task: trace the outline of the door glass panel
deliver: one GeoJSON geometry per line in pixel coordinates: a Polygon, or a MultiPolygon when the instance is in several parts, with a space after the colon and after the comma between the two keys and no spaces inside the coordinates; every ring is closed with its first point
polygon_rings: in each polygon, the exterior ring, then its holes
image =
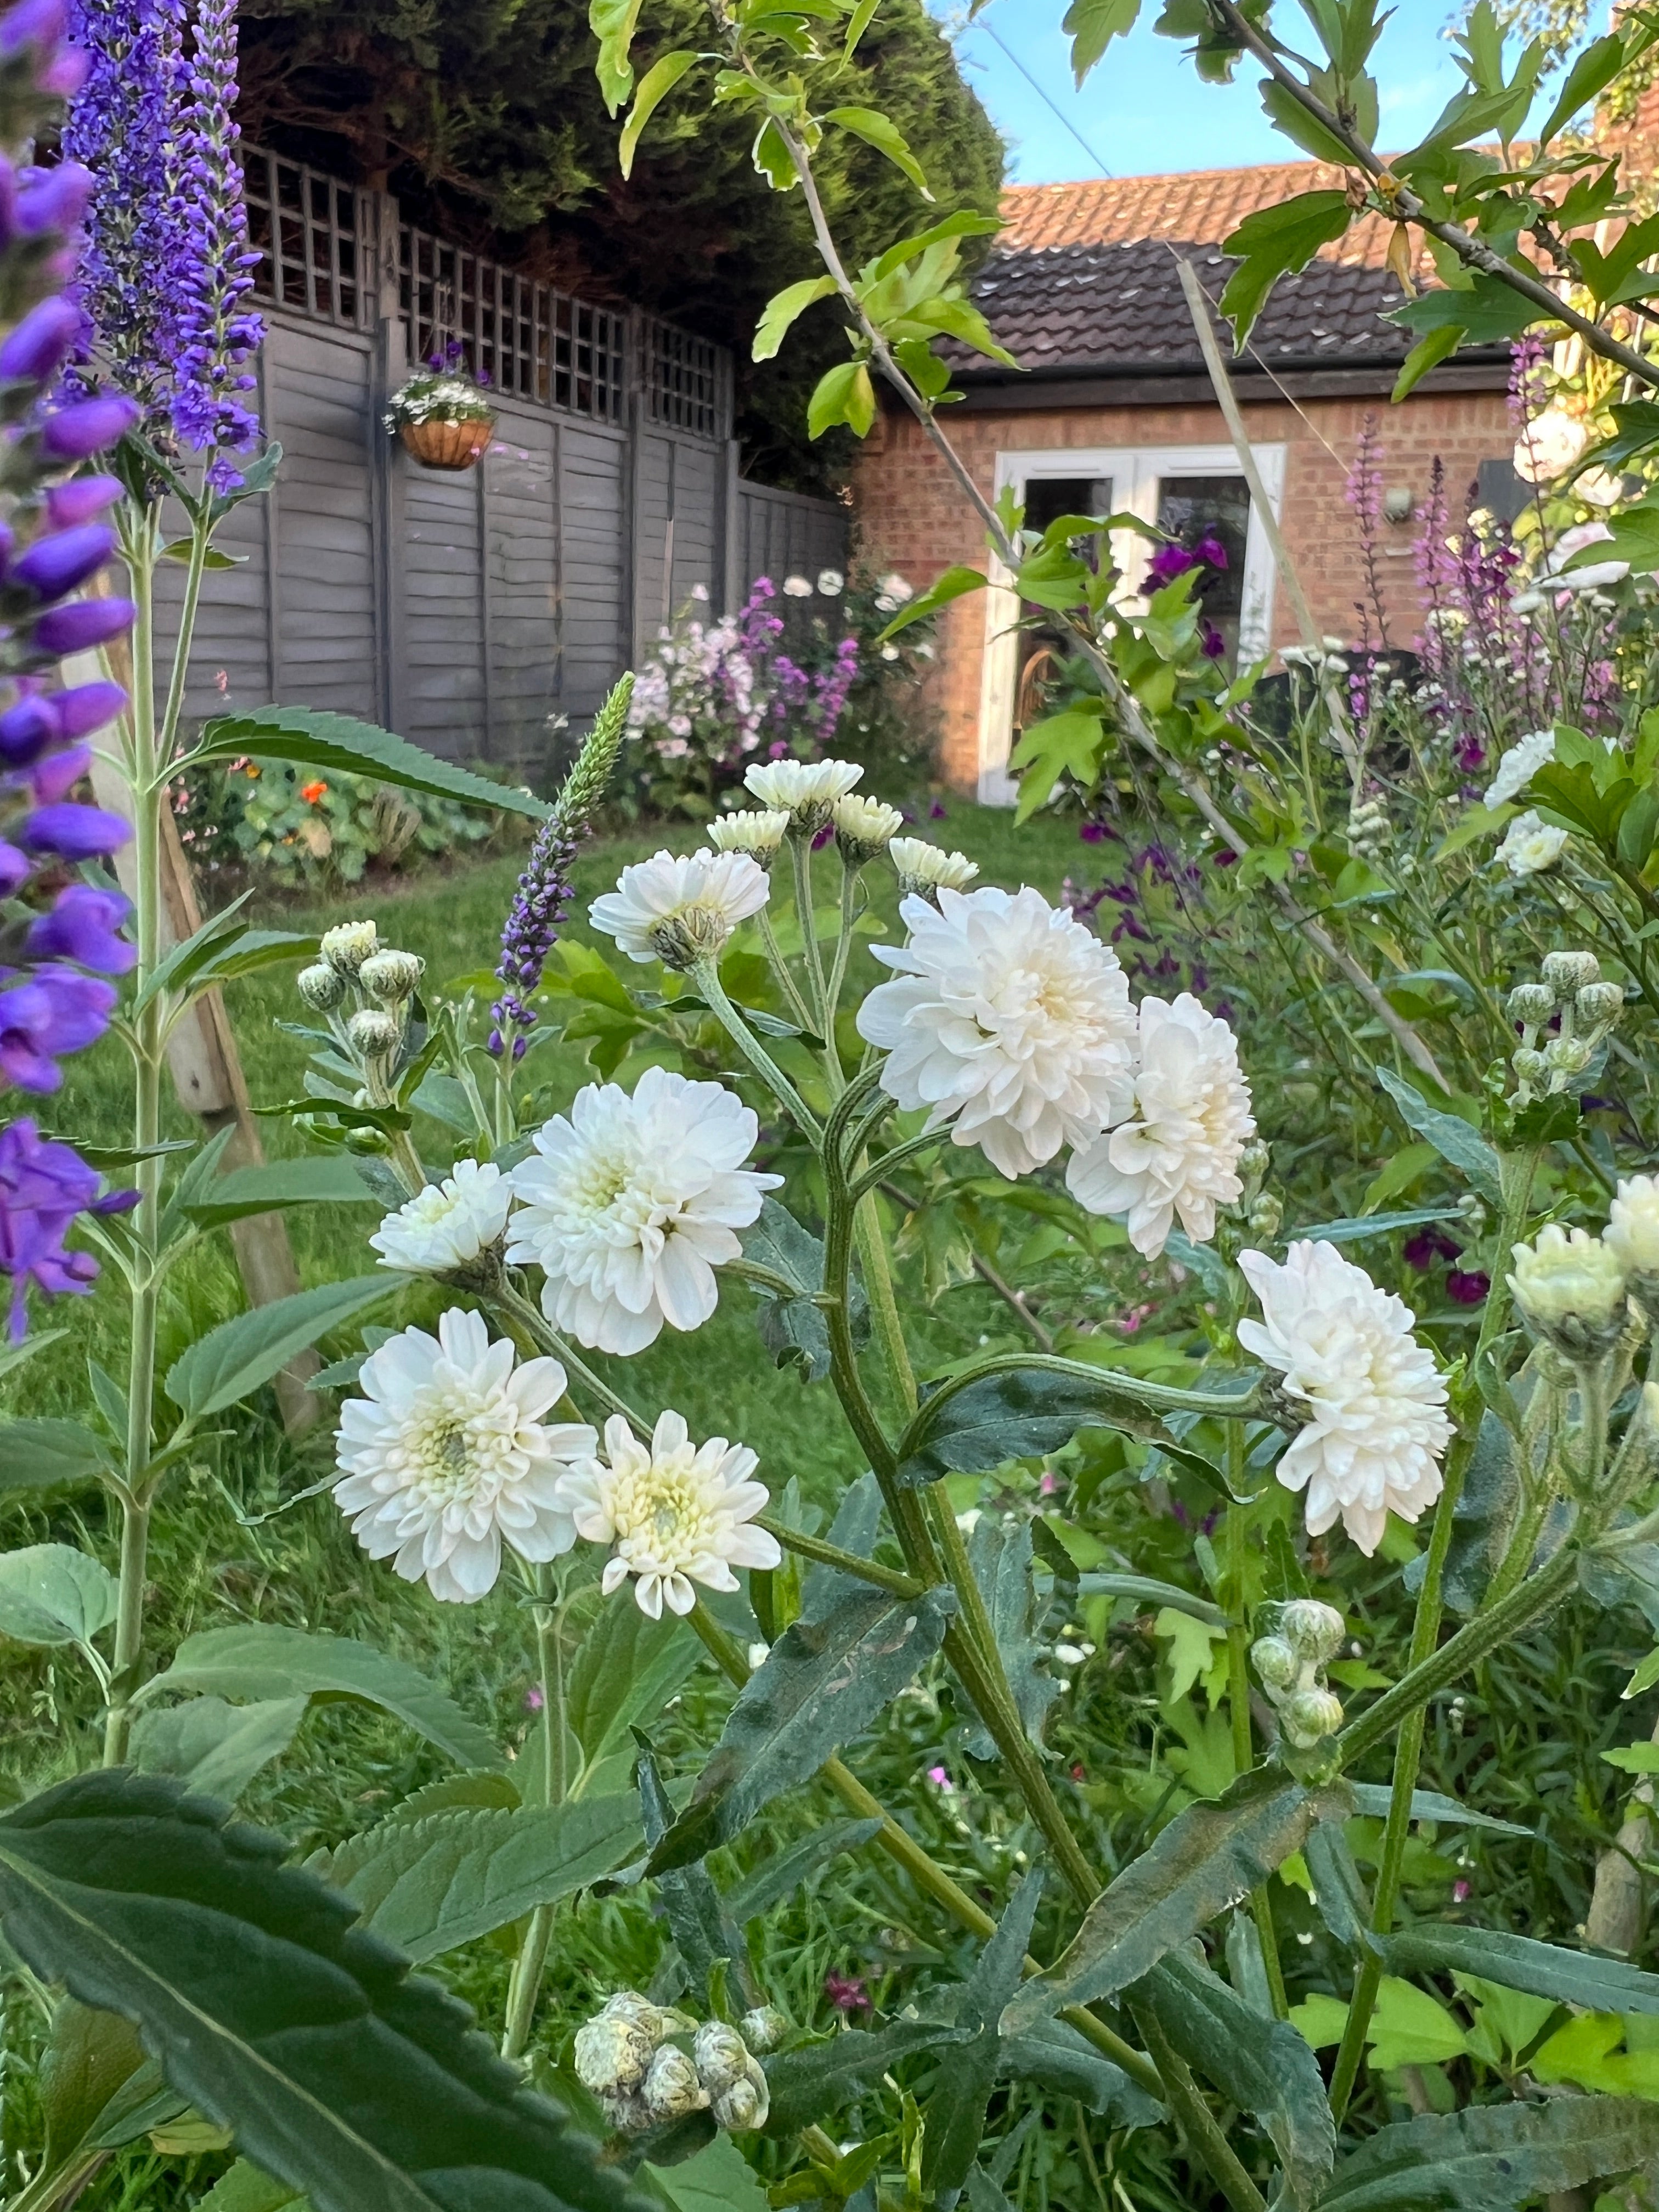
{"type": "Polygon", "coordinates": [[[1237,654],[1250,504],[1248,485],[1242,475],[1168,477],[1159,482],[1157,519],[1159,528],[1190,550],[1203,552],[1206,549],[1204,574],[1196,595],[1206,617],[1223,635],[1230,661],[1237,654]]]}
{"type": "MultiPolygon", "coordinates": [[[[1024,602],[1020,611],[1028,623],[1018,634],[1012,737],[1016,744],[1025,728],[1052,711],[1066,688],[1063,665],[1074,649],[1045,612],[1024,602]]],[[[1112,479],[1043,477],[1029,479],[1024,487],[1025,529],[1041,533],[1062,515],[1105,518],[1112,510],[1114,485],[1112,479]]],[[[1101,538],[1093,537],[1075,541],[1077,550],[1091,567],[1098,567],[1101,538]]]]}

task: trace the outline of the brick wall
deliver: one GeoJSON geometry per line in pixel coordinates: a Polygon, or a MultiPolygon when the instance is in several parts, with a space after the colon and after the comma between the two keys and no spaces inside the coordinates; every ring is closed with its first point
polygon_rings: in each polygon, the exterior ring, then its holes
{"type": "MultiPolygon", "coordinates": [[[[1394,408],[1383,398],[1305,400],[1301,414],[1284,402],[1246,403],[1244,416],[1252,441],[1286,446],[1282,520],[1287,543],[1322,629],[1351,638],[1364,580],[1344,483],[1364,416],[1378,418],[1384,487],[1407,485],[1421,504],[1435,457],[1443,459],[1456,512],[1480,461],[1508,457],[1514,441],[1501,391],[1420,394],[1394,408]]],[[[867,556],[922,588],[952,563],[986,564],[982,526],[910,417],[885,411],[862,450],[855,483],[859,528],[867,556]]],[[[945,428],[980,486],[990,495],[999,451],[1227,444],[1225,427],[1213,405],[1197,404],[950,414],[945,428]]],[[[957,602],[940,617],[932,698],[944,729],[944,774],[956,786],[971,788],[977,776],[986,601],[978,594],[957,602]]],[[[1416,518],[1401,526],[1382,526],[1382,571],[1395,642],[1411,643],[1418,627],[1411,549],[1419,529],[1416,518]]],[[[1274,591],[1273,643],[1294,642],[1296,632],[1282,590],[1274,591]]]]}

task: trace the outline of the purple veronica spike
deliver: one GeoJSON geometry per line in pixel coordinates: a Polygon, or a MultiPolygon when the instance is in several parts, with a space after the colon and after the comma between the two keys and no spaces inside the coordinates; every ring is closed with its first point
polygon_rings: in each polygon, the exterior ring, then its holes
{"type": "Polygon", "coordinates": [[[46,494],[46,514],[49,526],[52,530],[68,529],[90,521],[120,500],[125,491],[119,479],[107,474],[76,477],[51,488],[46,494]]]}
{"type": "Polygon", "coordinates": [[[140,421],[142,410],[131,398],[112,393],[71,405],[47,417],[40,430],[42,452],[52,460],[66,462],[81,461],[112,446],[140,421]]]}
{"type": "Polygon", "coordinates": [[[0,1270],[13,1281],[8,1329],[12,1342],[21,1341],[27,1332],[26,1294],[31,1282],[46,1295],[86,1295],[98,1275],[98,1263],[90,1255],[66,1250],[63,1241],[78,1213],[111,1209],[97,1197],[99,1176],[68,1145],[41,1139],[33,1120],[22,1118],[0,1131],[0,1270]]]}
{"type": "Polygon", "coordinates": [[[544,823],[532,845],[503,930],[501,962],[495,972],[503,994],[492,1007],[493,1028],[488,1048],[497,1058],[508,1050],[515,1061],[522,1057],[536,1019],[527,1003],[539,985],[544,965],[573,894],[571,878],[577,842],[556,813],[544,823]]]}
{"type": "Polygon", "coordinates": [[[116,550],[116,532],[106,525],[91,523],[43,534],[12,564],[10,580],[26,586],[46,601],[63,598],[104,566],[116,550]]]}
{"type": "Polygon", "coordinates": [[[24,379],[39,383],[53,374],[73,347],[82,326],[82,316],[73,303],[62,296],[52,296],[38,303],[0,345],[0,380],[24,379]]]}
{"type": "Polygon", "coordinates": [[[38,807],[51,806],[71,795],[76,784],[90,771],[93,757],[92,748],[85,744],[61,750],[36,763],[27,781],[38,807]]]}

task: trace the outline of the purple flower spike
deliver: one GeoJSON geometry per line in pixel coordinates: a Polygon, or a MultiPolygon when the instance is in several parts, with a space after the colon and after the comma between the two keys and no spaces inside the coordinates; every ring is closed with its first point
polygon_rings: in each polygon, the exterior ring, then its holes
{"type": "Polygon", "coordinates": [[[55,708],[45,697],[35,696],[23,698],[0,716],[0,758],[13,767],[26,767],[38,759],[49,744],[61,741],[63,728],[55,708]]]}
{"type": "Polygon", "coordinates": [[[33,960],[64,959],[107,975],[125,974],[136,963],[137,949],[117,933],[130,915],[131,906],[125,896],[83,884],[72,884],[61,893],[51,912],[37,918],[29,928],[26,942],[26,955],[33,960]]]}
{"type": "Polygon", "coordinates": [[[45,601],[62,599],[105,565],[117,548],[116,532],[106,525],[91,523],[46,534],[34,541],[12,566],[11,580],[34,591],[45,601]]]}
{"type": "Polygon", "coordinates": [[[22,235],[31,237],[70,234],[76,228],[91,199],[94,181],[91,172],[77,161],[64,161],[50,169],[27,171],[21,179],[15,213],[16,228],[22,235]]]}
{"type": "Polygon", "coordinates": [[[101,681],[75,687],[49,696],[49,702],[58,717],[64,738],[71,741],[90,735],[117,718],[127,708],[127,695],[119,684],[101,681]]]}
{"type": "Polygon", "coordinates": [[[103,1034],[118,996],[112,985],[67,968],[43,968],[30,979],[0,991],[0,1079],[39,1095],[58,1089],[63,1078],[56,1062],[60,1056],[85,1048],[103,1034]]]}
{"type": "Polygon", "coordinates": [[[521,1059],[536,1018],[527,1002],[539,986],[543,971],[573,895],[571,876],[577,842],[555,813],[543,826],[533,842],[502,933],[501,961],[495,972],[503,994],[492,1007],[493,1027],[487,1048],[498,1059],[510,1047],[513,1061],[521,1059]]]}
{"type": "Polygon", "coordinates": [[[39,302],[21,320],[0,346],[0,380],[24,380],[39,384],[52,374],[69,354],[82,332],[84,319],[79,307],[64,296],[52,296],[39,302]]]}
{"type": "Polygon", "coordinates": [[[48,523],[52,530],[64,530],[90,522],[122,498],[125,488],[118,478],[105,473],[74,478],[65,483],[52,487],[47,493],[46,504],[48,523]]]}
{"type": "Polygon", "coordinates": [[[109,856],[130,839],[131,827],[120,816],[94,807],[68,802],[39,808],[24,819],[18,834],[24,848],[37,854],[52,854],[71,861],[109,856]]]}
{"type": "Polygon", "coordinates": [[[12,844],[0,839],[0,896],[9,896],[15,893],[27,879],[32,871],[32,865],[27,857],[12,844]]]}
{"type": "Polygon", "coordinates": [[[93,756],[91,747],[83,744],[54,754],[37,763],[29,778],[36,806],[50,806],[69,797],[76,787],[90,770],[93,756]]]}
{"type": "Polygon", "coordinates": [[[27,1329],[27,1291],[31,1282],[46,1295],[86,1295],[98,1274],[98,1263],[90,1255],[66,1250],[63,1240],[78,1214],[97,1206],[97,1174],[69,1146],[41,1139],[33,1120],[22,1118],[0,1131],[0,1270],[13,1279],[8,1331],[13,1342],[21,1341],[27,1329]]]}
{"type": "Polygon", "coordinates": [[[0,16],[0,57],[10,58],[27,47],[44,58],[50,57],[68,33],[69,18],[66,0],[23,0],[0,16]]]}
{"type": "Polygon", "coordinates": [[[112,446],[138,424],[142,411],[134,401],[122,395],[111,394],[70,405],[48,418],[40,432],[42,452],[53,459],[70,462],[81,461],[112,446]]]}
{"type": "Polygon", "coordinates": [[[33,641],[39,649],[55,656],[67,655],[107,641],[130,629],[137,612],[132,602],[117,598],[76,602],[48,610],[33,625],[33,641]]]}

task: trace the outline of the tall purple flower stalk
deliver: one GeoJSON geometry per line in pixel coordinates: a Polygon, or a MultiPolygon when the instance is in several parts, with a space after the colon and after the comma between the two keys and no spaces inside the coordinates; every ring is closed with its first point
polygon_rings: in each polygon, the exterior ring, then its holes
{"type": "MultiPolygon", "coordinates": [[[[63,289],[74,271],[73,233],[94,185],[89,173],[70,159],[47,171],[16,171],[0,154],[0,210],[16,210],[11,223],[0,219],[0,295],[20,315],[0,347],[0,1088],[47,1094],[61,1085],[60,1058],[92,1044],[106,1030],[117,998],[109,979],[133,965],[134,950],[121,934],[129,908],[118,890],[83,878],[88,865],[106,860],[130,835],[125,820],[75,797],[92,763],[88,739],[125,706],[125,693],[108,682],[53,688],[58,657],[107,641],[130,627],[135,610],[125,599],[72,598],[110,558],[115,533],[98,519],[122,489],[110,477],[66,475],[120,439],[139,416],[131,398],[102,396],[41,411],[82,326],[79,308],[63,289]]],[[[67,1146],[42,1139],[30,1119],[0,1129],[0,1268],[13,1282],[8,1326],[15,1341],[25,1332],[29,1284],[49,1294],[85,1291],[97,1273],[96,1262],[63,1243],[77,1214],[129,1204],[131,1194],[100,1199],[97,1174],[67,1146]]],[[[0,19],[0,86],[21,59],[33,68],[33,94],[3,112],[8,135],[29,141],[56,120],[57,97],[78,83],[82,58],[64,43],[67,23],[64,0],[24,0],[0,19]]]]}
{"type": "Polygon", "coordinates": [[[91,64],[64,131],[65,150],[101,180],[82,249],[79,296],[87,320],[73,380],[82,390],[112,387],[140,404],[148,435],[159,445],[208,453],[208,482],[223,490],[241,481],[229,457],[252,447],[260,426],[241,397],[255,386],[248,363],[264,337],[263,320],[246,305],[258,256],[250,250],[234,106],[236,94],[235,0],[197,0],[193,17],[183,0],[75,0],[76,29],[91,64]]]}
{"type": "Polygon", "coordinates": [[[571,875],[579,839],[558,812],[544,822],[533,843],[503,928],[501,961],[495,971],[502,995],[493,1004],[489,1051],[498,1059],[508,1052],[514,1063],[523,1057],[536,1018],[528,1003],[540,984],[544,966],[573,895],[571,875]]]}
{"type": "Polygon", "coordinates": [[[1369,643],[1370,618],[1375,615],[1380,643],[1386,649],[1389,643],[1387,611],[1382,588],[1378,537],[1382,517],[1382,477],[1380,438],[1376,417],[1369,413],[1362,422],[1353,465],[1349,473],[1345,496],[1355,515],[1365,579],[1367,603],[1358,605],[1363,642],[1369,643]]]}

